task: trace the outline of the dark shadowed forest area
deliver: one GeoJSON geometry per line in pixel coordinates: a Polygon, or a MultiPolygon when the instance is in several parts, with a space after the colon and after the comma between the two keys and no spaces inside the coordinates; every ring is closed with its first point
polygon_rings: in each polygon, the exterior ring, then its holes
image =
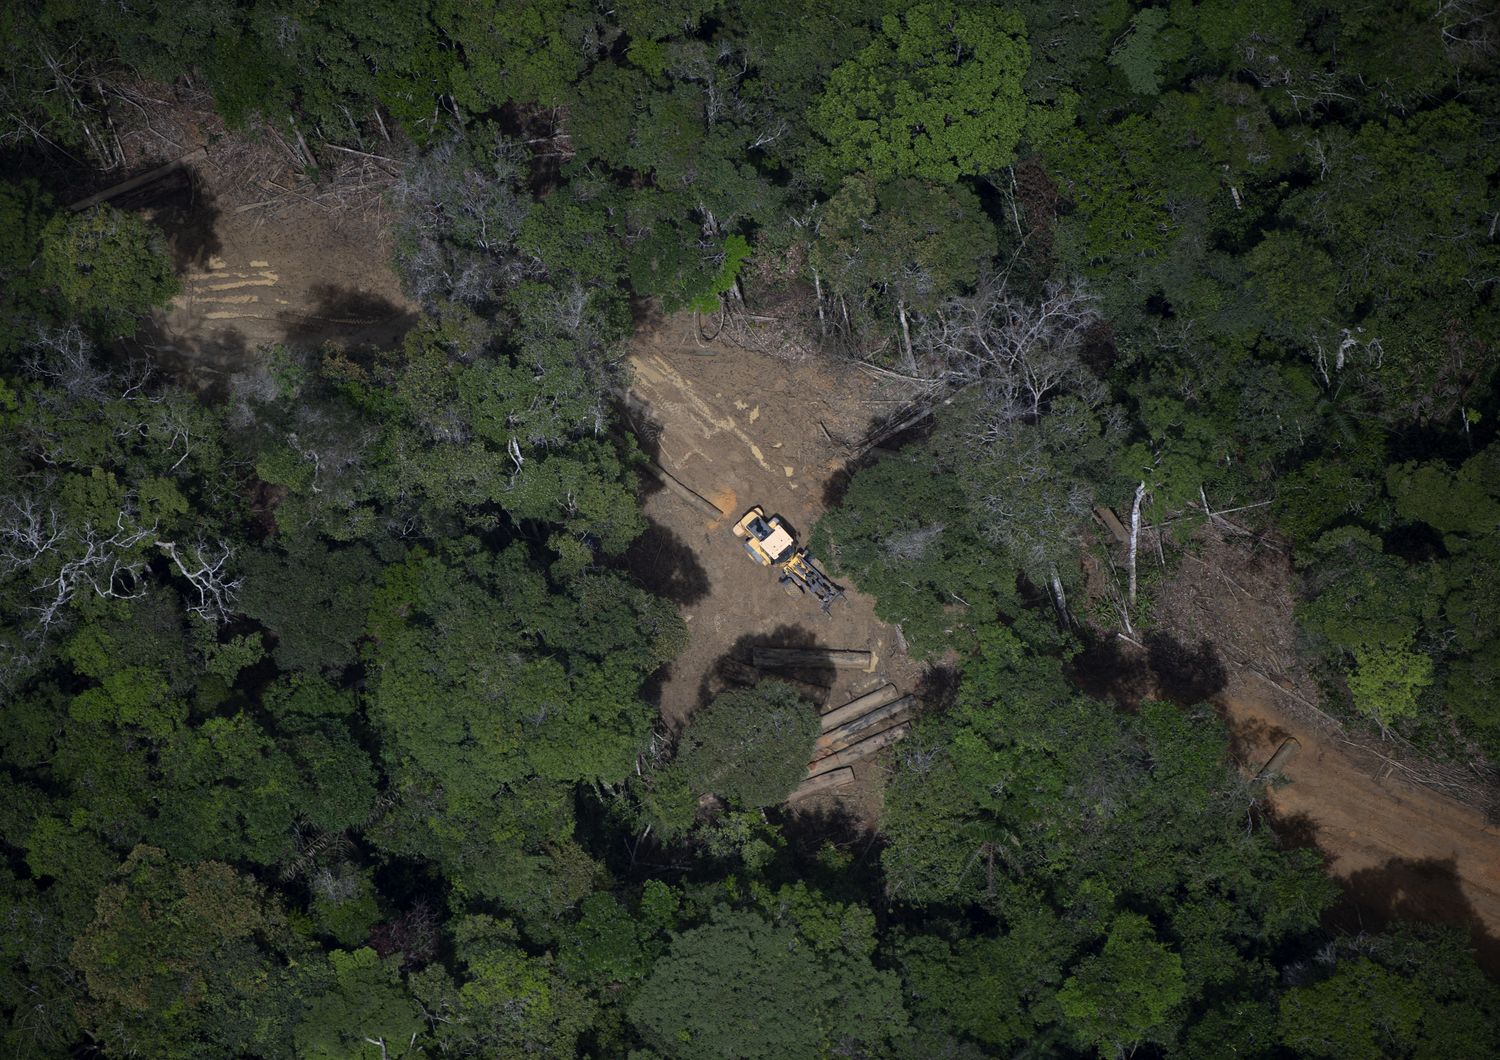
{"type": "MultiPolygon", "coordinates": [[[[1434,916],[1406,900],[1435,877],[1415,856],[1349,876],[1272,801],[1287,779],[1246,759],[1244,720],[1222,703],[1230,666],[1273,683],[1351,747],[1473,812],[1493,847],[1500,737],[1500,11],[1483,0],[826,0],[17,0],[0,6],[0,960],[0,1051],[16,1057],[506,1058],[1471,1058],[1500,1057],[1500,932],[1457,887],[1434,916]],[[701,544],[650,519],[642,506],[663,484],[716,509],[665,471],[660,441],[631,417],[632,343],[664,321],[694,336],[682,364],[742,358],[768,377],[815,370],[883,395],[850,438],[797,408],[842,455],[801,531],[827,571],[885,622],[912,715],[859,775],[860,804],[790,797],[829,745],[819,673],[696,686],[688,711],[667,710],[663,684],[708,634],[701,549],[740,550],[722,525],[701,544]],[[1231,647],[1261,634],[1285,659],[1275,675],[1247,670],[1231,647]],[[1248,610],[1270,587],[1285,597],[1279,621],[1248,610]]],[[[751,659],[790,621],[827,630],[808,601],[752,615],[751,659]]],[[[744,439],[757,464],[789,484],[803,464],[744,439]]],[[[770,400],[748,385],[729,400],[754,423],[770,400]]]]}

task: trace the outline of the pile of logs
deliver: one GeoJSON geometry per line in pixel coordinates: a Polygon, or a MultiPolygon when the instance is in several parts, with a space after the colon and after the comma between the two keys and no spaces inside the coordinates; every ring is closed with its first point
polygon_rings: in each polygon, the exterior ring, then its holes
{"type": "Polygon", "coordinates": [[[909,730],[909,719],[916,706],[915,697],[901,695],[894,685],[886,684],[843,705],[824,712],[821,719],[821,733],[816,742],[813,759],[808,768],[808,778],[793,792],[788,801],[831,790],[852,782],[854,778],[852,764],[900,740],[909,730]]]}

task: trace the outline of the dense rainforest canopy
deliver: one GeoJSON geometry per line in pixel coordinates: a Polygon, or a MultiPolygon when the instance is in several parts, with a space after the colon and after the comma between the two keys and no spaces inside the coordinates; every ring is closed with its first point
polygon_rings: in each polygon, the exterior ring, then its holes
{"type": "MultiPolygon", "coordinates": [[[[1482,1057],[1500,1055],[1500,995],[1457,930],[1409,925],[1354,935],[1323,926],[1336,892],[1315,852],[1280,840],[1209,706],[1148,702],[1129,712],[1081,693],[1064,674],[1080,643],[1048,599],[1078,590],[1084,526],[1101,503],[1190,531],[1208,507],[1244,506],[1286,545],[1302,578],[1298,622],[1332,712],[1440,756],[1500,758],[1500,407],[1494,386],[1500,318],[1500,15],[1480,0],[1077,2],[592,0],[17,0],[0,17],[0,702],[0,1001],[5,1052],[16,1056],[199,1057],[1482,1057]],[[958,684],[894,754],[879,834],[854,841],[776,807],[801,777],[818,720],[788,684],[722,694],[665,741],[647,681],[688,643],[677,608],[634,582],[619,558],[641,532],[640,451],[611,404],[639,307],[732,313],[749,301],[798,303],[809,342],[912,381],[919,396],[814,533],[815,547],[958,684]],[[161,233],[128,209],[65,210],[54,185],[106,165],[112,86],[128,78],[205,85],[235,137],[283,136],[311,154],[379,136],[407,167],[391,194],[399,276],[422,313],[397,349],[358,353],[283,345],[204,398],[120,351],[178,283],[161,233]]],[[[1095,621],[1149,627],[1152,616],[1122,600],[1095,621]]]]}

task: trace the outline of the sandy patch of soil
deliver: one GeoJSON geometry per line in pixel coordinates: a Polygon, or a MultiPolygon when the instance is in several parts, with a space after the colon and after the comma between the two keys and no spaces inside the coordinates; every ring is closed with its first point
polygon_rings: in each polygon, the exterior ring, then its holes
{"type": "Polygon", "coordinates": [[[238,211],[236,200],[217,194],[211,153],[209,163],[192,171],[142,211],[167,229],[182,289],[166,308],[154,315],[143,343],[154,356],[200,389],[212,388],[263,346],[282,343],[318,346],[329,342],[346,347],[393,345],[415,320],[415,307],[404,297],[392,267],[389,241],[382,223],[357,216],[339,216],[312,204],[286,204],[286,215],[272,224],[259,223],[254,211],[238,211]]]}
{"type": "MultiPolygon", "coordinates": [[[[393,269],[384,191],[401,166],[395,157],[328,148],[316,180],[298,160],[298,149],[264,126],[242,132],[226,130],[206,97],[185,86],[123,86],[112,115],[121,129],[126,167],[102,180],[106,183],[203,151],[202,157],[149,184],[108,200],[115,207],[137,211],[165,232],[182,291],[150,320],[139,338],[141,350],[196,390],[214,389],[265,346],[280,343],[350,347],[394,345],[416,319],[415,307],[405,298],[393,269]]],[[[371,149],[395,152],[382,144],[371,149]]]]}

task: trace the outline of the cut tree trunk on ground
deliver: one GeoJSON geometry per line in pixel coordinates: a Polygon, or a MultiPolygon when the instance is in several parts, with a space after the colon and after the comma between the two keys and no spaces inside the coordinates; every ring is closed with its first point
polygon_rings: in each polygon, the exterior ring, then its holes
{"type": "Polygon", "coordinates": [[[821,720],[821,731],[825,733],[856,718],[869,711],[884,705],[899,697],[899,692],[893,684],[886,684],[823,714],[821,720]]]}
{"type": "Polygon", "coordinates": [[[828,791],[852,783],[855,778],[852,768],[842,767],[819,775],[806,780],[788,796],[787,802],[792,802],[811,795],[828,791]]]}
{"type": "Polygon", "coordinates": [[[67,208],[73,212],[78,212],[150,183],[185,165],[201,160],[206,157],[206,149],[198,148],[166,164],[141,175],[116,184],[104,190],[72,204],[67,208]]]}
{"type": "Polygon", "coordinates": [[[1301,748],[1300,742],[1294,737],[1287,737],[1263,768],[1256,774],[1256,781],[1267,781],[1274,780],[1297,755],[1301,748]]]}
{"type": "Polygon", "coordinates": [[[839,768],[852,765],[862,759],[897,742],[905,736],[909,730],[909,723],[901,723],[810,765],[808,772],[809,777],[814,777],[839,768]]]}
{"type": "Polygon", "coordinates": [[[872,673],[876,662],[876,655],[869,651],[854,650],[783,648],[757,648],[751,652],[754,665],[761,668],[788,668],[830,666],[837,668],[861,669],[872,673]]]}
{"type": "Polygon", "coordinates": [[[821,705],[829,691],[828,687],[780,674],[768,675],[750,665],[734,659],[726,659],[719,664],[719,673],[726,679],[742,685],[754,685],[769,677],[787,684],[794,688],[801,696],[821,705]]]}
{"type": "Polygon", "coordinates": [[[826,732],[817,739],[814,752],[816,757],[823,757],[843,749],[879,732],[900,720],[904,719],[915,705],[915,697],[907,696],[868,712],[854,720],[826,732]]]}
{"type": "Polygon", "coordinates": [[[1125,544],[1128,540],[1128,535],[1124,526],[1111,508],[1104,506],[1098,506],[1093,509],[1093,513],[1096,519],[1111,535],[1118,544],[1125,544]]]}

